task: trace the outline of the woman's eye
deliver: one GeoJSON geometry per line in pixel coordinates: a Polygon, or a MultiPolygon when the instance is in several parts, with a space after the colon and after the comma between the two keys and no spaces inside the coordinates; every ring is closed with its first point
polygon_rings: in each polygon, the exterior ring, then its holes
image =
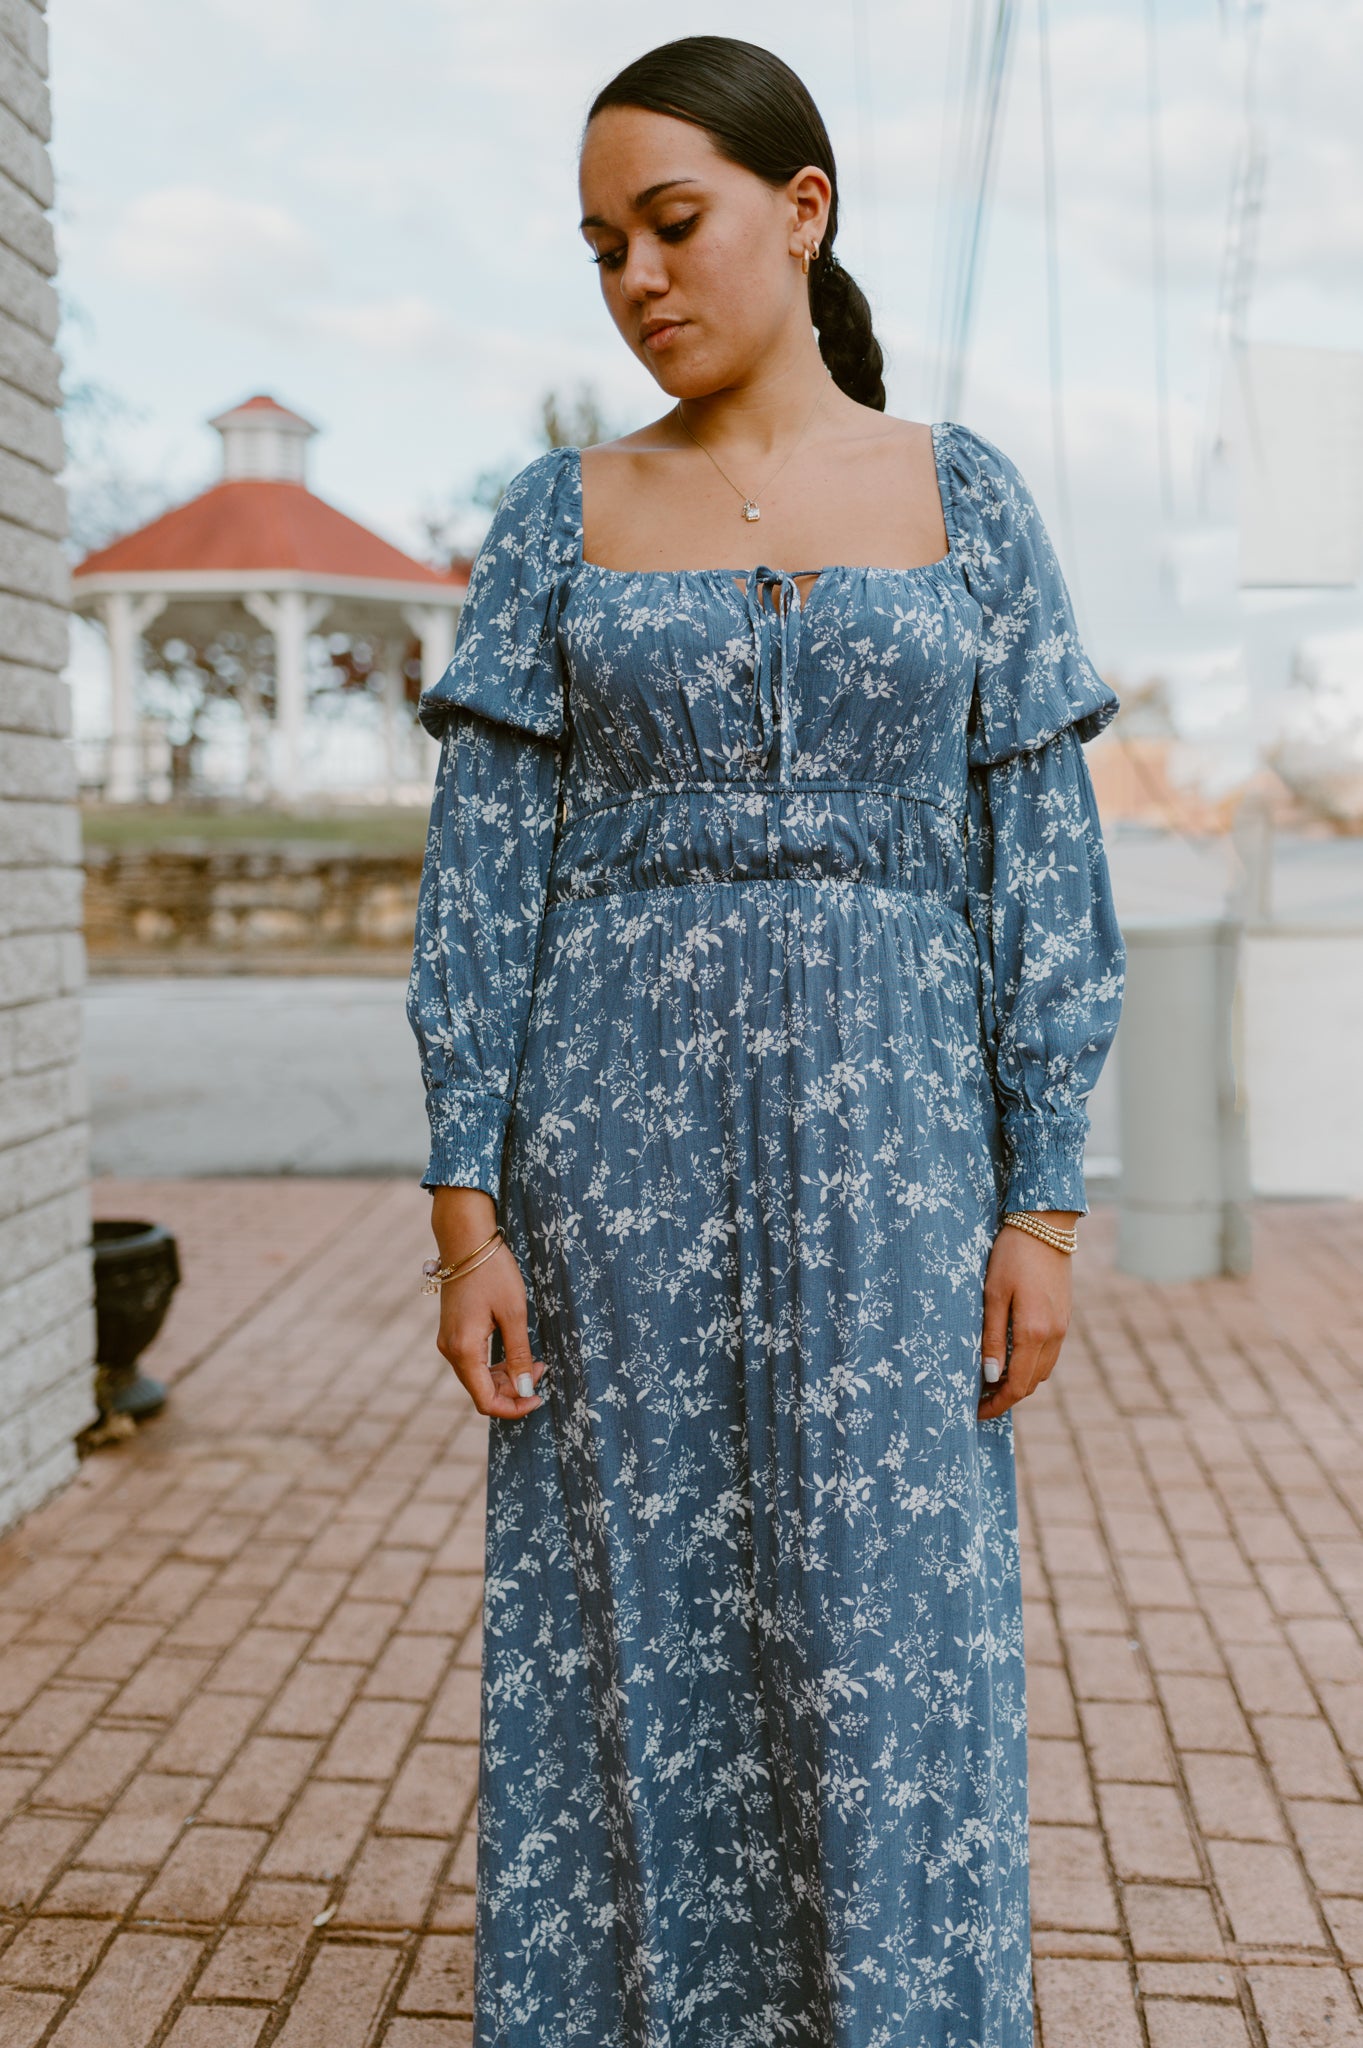
{"type": "MultiPolygon", "coordinates": [[[[669,243],[675,243],[684,238],[696,225],[699,215],[694,215],[678,221],[667,223],[656,230],[659,238],[669,243]]],[[[617,270],[622,266],[625,256],[625,250],[616,249],[590,254],[590,260],[596,265],[611,271],[617,270]]]]}

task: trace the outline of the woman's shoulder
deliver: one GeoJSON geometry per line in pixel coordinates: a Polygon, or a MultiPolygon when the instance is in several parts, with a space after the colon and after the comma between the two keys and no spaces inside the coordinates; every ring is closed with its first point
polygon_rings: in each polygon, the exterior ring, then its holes
{"type": "Polygon", "coordinates": [[[533,566],[541,575],[552,575],[571,565],[580,536],[578,497],[575,485],[577,448],[558,446],[535,455],[505,484],[479,552],[479,562],[492,570],[497,563],[518,563],[523,571],[533,566]]]}
{"type": "Polygon", "coordinates": [[[545,503],[558,500],[566,495],[580,451],[572,445],[559,445],[540,452],[523,465],[506,484],[497,507],[498,512],[533,511],[545,503]]]}
{"type": "Polygon", "coordinates": [[[943,467],[959,494],[983,515],[995,515],[1010,506],[1016,509],[1030,494],[1018,464],[1006,450],[979,430],[960,421],[946,420],[933,423],[933,435],[943,467]]]}
{"type": "Polygon", "coordinates": [[[983,593],[1041,563],[1053,567],[1051,544],[1035,498],[1017,461],[994,440],[965,423],[951,420],[934,423],[940,478],[956,549],[972,587],[983,593]]]}

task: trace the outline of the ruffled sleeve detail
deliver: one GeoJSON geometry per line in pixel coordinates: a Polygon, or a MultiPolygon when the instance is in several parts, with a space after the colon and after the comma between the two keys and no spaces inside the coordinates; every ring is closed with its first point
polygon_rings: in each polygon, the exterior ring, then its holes
{"type": "Polygon", "coordinates": [[[577,451],[559,448],[535,458],[512,479],[498,505],[474,562],[457,630],[453,658],[440,680],[419,697],[417,716],[427,731],[441,738],[452,706],[460,706],[503,724],[560,743],[568,730],[566,676],[557,645],[558,614],[564,588],[580,548],[580,532],[570,485],[570,467],[577,451]]]}
{"type": "Polygon", "coordinates": [[[985,1052],[1001,1117],[1004,1211],[1082,1212],[1086,1207],[1083,1161],[1089,1125],[1087,1103],[1114,1037],[1120,1013],[1125,957],[1094,791],[1082,747],[1113,718],[1119,703],[1080,643],[1067,588],[1040,514],[1015,464],[983,436],[949,425],[942,472],[949,534],[968,588],[981,606],[974,690],[966,737],[969,764],[966,829],[967,901],[978,953],[985,1052]]]}
{"type": "Polygon", "coordinates": [[[1013,460],[984,436],[954,422],[948,428],[942,473],[949,493],[948,520],[964,581],[981,606],[975,690],[967,739],[970,765],[983,768],[1044,746],[1068,727],[1085,743],[1103,730],[1118,710],[1118,698],[1085,651],[1078,632],[1071,599],[1048,532],[1026,482],[1013,460]]]}

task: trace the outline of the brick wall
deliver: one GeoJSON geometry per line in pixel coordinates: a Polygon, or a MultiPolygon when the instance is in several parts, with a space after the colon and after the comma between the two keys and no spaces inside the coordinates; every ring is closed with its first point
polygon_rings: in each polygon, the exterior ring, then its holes
{"type": "Polygon", "coordinates": [[[46,20],[36,0],[0,0],[0,1528],[31,1508],[75,1470],[74,1436],[91,1418],[93,1330],[79,988],[83,977],[80,847],[68,689],[61,679],[68,647],[65,503],[57,477],[63,465],[53,231],[46,20]]]}

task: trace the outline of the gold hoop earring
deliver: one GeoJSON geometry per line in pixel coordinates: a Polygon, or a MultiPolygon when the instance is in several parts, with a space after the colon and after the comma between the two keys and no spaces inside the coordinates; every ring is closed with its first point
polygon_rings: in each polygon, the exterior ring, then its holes
{"type": "Polygon", "coordinates": [[[810,252],[807,245],[801,252],[802,272],[808,276],[810,269],[810,252]]]}

